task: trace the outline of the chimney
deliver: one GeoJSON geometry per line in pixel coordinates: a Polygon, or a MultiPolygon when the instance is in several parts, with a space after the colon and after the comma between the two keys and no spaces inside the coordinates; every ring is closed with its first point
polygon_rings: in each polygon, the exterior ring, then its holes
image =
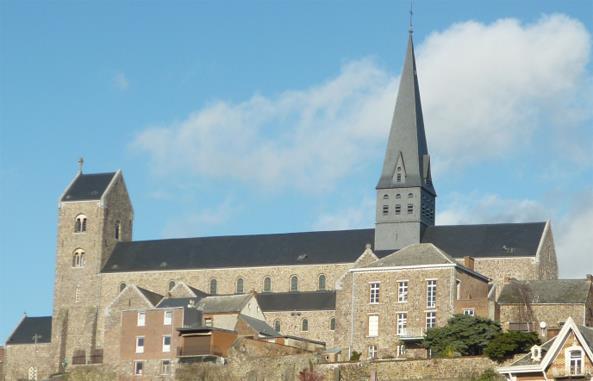
{"type": "Polygon", "coordinates": [[[593,283],[593,275],[591,274],[586,274],[586,279],[591,282],[593,283]]]}
{"type": "Polygon", "coordinates": [[[472,270],[474,270],[474,258],[470,256],[465,256],[464,259],[464,266],[472,270]]]}

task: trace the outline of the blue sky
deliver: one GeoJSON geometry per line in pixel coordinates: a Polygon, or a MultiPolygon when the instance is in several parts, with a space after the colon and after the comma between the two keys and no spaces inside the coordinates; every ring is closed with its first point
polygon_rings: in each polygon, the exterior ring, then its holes
{"type": "MultiPolygon", "coordinates": [[[[361,2],[41,2],[1,1],[0,10],[0,342],[5,340],[25,310],[30,316],[51,314],[58,198],[76,172],[78,157],[85,156],[85,172],[123,171],[135,210],[135,240],[187,236],[281,232],[373,226],[374,188],[378,179],[405,49],[409,1],[361,2]]],[[[552,220],[562,277],[580,277],[593,271],[591,227],[593,223],[593,116],[591,47],[593,4],[589,1],[415,1],[414,34],[428,142],[437,192],[437,222],[443,224],[552,220]]]]}

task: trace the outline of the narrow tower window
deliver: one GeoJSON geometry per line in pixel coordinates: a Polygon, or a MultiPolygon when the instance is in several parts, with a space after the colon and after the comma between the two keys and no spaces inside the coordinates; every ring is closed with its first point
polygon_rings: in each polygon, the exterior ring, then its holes
{"type": "Polygon", "coordinates": [[[86,232],[87,222],[87,217],[84,215],[79,215],[76,217],[74,230],[76,233],[85,232],[86,232]]]}
{"type": "Polygon", "coordinates": [[[121,225],[120,221],[118,221],[115,223],[114,230],[114,237],[116,240],[120,240],[121,234],[121,225]]]}
{"type": "Polygon", "coordinates": [[[413,214],[414,207],[413,204],[408,204],[407,207],[407,214],[413,214]]]}
{"type": "Polygon", "coordinates": [[[84,250],[80,249],[77,249],[74,253],[72,263],[72,267],[81,268],[79,267],[84,267],[85,263],[85,254],[84,250]]]}
{"type": "Polygon", "coordinates": [[[395,207],[395,213],[396,215],[400,215],[401,213],[401,206],[400,204],[396,204],[395,207]]]}
{"type": "Polygon", "coordinates": [[[383,205],[382,209],[382,213],[384,217],[385,216],[388,215],[389,211],[389,205],[383,205]]]}
{"type": "Polygon", "coordinates": [[[168,291],[171,291],[175,286],[175,282],[176,281],[173,280],[169,281],[168,286],[168,291]]]}
{"type": "Polygon", "coordinates": [[[215,279],[211,279],[210,282],[210,294],[212,295],[216,295],[217,293],[217,280],[215,279]]]}

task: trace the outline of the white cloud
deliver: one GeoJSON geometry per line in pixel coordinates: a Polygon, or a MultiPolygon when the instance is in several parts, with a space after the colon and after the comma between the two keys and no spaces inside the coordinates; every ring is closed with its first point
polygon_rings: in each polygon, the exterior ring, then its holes
{"type": "Polygon", "coordinates": [[[233,205],[232,200],[228,198],[220,204],[212,208],[207,208],[198,212],[186,214],[168,222],[163,230],[163,236],[169,238],[197,236],[203,234],[213,227],[219,226],[227,222],[233,213],[237,211],[237,207],[233,205]]]}
{"type": "MultiPolygon", "coordinates": [[[[213,178],[238,179],[249,184],[270,189],[294,187],[307,191],[330,190],[338,180],[355,171],[357,166],[370,162],[380,162],[395,101],[396,79],[372,61],[365,59],[345,64],[338,76],[312,88],[287,91],[274,96],[257,95],[238,103],[220,101],[204,106],[179,123],[148,128],[137,136],[131,146],[149,155],[151,168],[158,174],[182,171],[213,178]]],[[[456,24],[444,31],[430,35],[417,49],[419,72],[429,144],[436,168],[454,170],[453,164],[465,164],[499,157],[526,149],[535,131],[556,120],[559,128],[568,128],[571,123],[582,124],[593,108],[591,100],[582,97],[588,78],[585,68],[589,58],[590,36],[580,22],[561,15],[544,17],[532,25],[521,25],[517,20],[505,19],[488,25],[472,22],[456,24]]]]}
{"type": "Polygon", "coordinates": [[[312,226],[313,230],[338,230],[364,228],[368,228],[372,226],[373,222],[375,206],[375,200],[368,198],[364,198],[359,205],[338,210],[340,211],[322,213],[317,219],[312,226]]]}
{"type": "Polygon", "coordinates": [[[117,72],[113,79],[113,83],[115,87],[119,90],[123,91],[127,90],[129,86],[129,82],[124,72],[119,71],[121,72],[117,72]]]}

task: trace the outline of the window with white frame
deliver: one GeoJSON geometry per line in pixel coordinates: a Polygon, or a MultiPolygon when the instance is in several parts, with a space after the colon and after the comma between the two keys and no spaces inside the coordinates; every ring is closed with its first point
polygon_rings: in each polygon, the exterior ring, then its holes
{"type": "Polygon", "coordinates": [[[379,303],[379,297],[380,283],[378,282],[372,282],[374,283],[370,283],[370,302],[371,304],[375,304],[379,303]]]}
{"type": "Polygon", "coordinates": [[[143,375],[143,361],[135,361],[134,364],[134,374],[137,375],[143,375]]]}
{"type": "Polygon", "coordinates": [[[398,303],[404,303],[408,301],[408,281],[398,281],[398,303]]]}
{"type": "Polygon", "coordinates": [[[208,317],[204,318],[204,326],[208,327],[212,327],[213,325],[213,318],[211,317],[208,317]]]}
{"type": "Polygon", "coordinates": [[[404,357],[406,352],[406,348],[405,344],[400,344],[397,346],[396,355],[398,357],[404,357]]]}
{"type": "Polygon", "coordinates": [[[371,359],[376,359],[377,357],[377,346],[375,345],[370,345],[368,348],[368,358],[371,359]]]}
{"type": "Polygon", "coordinates": [[[368,337],[377,337],[379,333],[379,316],[377,315],[369,315],[368,318],[368,337]]]}
{"type": "Polygon", "coordinates": [[[459,300],[461,299],[461,282],[458,278],[456,281],[456,299],[459,300]]]}
{"type": "Polygon", "coordinates": [[[136,339],[136,353],[144,353],[144,337],[142,336],[137,336],[136,339]]]}
{"type": "Polygon", "coordinates": [[[430,329],[436,327],[436,311],[428,311],[430,312],[426,312],[426,329],[430,329]]]}
{"type": "Polygon", "coordinates": [[[164,314],[164,325],[171,325],[172,323],[172,311],[165,311],[164,314]]]}
{"type": "Polygon", "coordinates": [[[464,308],[463,310],[463,314],[467,316],[475,316],[475,309],[473,308],[464,308]]]}
{"type": "Polygon", "coordinates": [[[37,368],[35,367],[30,367],[28,370],[28,380],[36,380],[38,379],[38,375],[37,368]]]}
{"type": "Polygon", "coordinates": [[[399,312],[401,313],[397,313],[397,335],[402,336],[406,335],[407,325],[407,313],[405,312],[399,312]]]}
{"type": "Polygon", "coordinates": [[[579,347],[573,345],[566,350],[565,355],[568,361],[566,363],[568,374],[572,376],[575,375],[583,375],[583,350],[579,347]]]}
{"type": "Polygon", "coordinates": [[[146,313],[143,311],[139,311],[137,315],[137,326],[145,326],[146,317],[146,313]]]}
{"type": "Polygon", "coordinates": [[[171,348],[171,336],[169,335],[164,335],[162,339],[162,352],[170,352],[171,348]]]}
{"type": "Polygon", "coordinates": [[[169,360],[162,360],[161,363],[161,369],[160,374],[163,375],[170,375],[171,373],[171,361],[169,360]]]}
{"type": "Polygon", "coordinates": [[[436,301],[437,281],[435,280],[428,280],[427,283],[427,307],[430,308],[435,308],[436,306],[436,301]]]}
{"type": "Polygon", "coordinates": [[[84,250],[80,249],[78,249],[74,251],[74,253],[72,263],[72,267],[81,268],[79,267],[84,267],[85,263],[85,254],[84,250]]]}

